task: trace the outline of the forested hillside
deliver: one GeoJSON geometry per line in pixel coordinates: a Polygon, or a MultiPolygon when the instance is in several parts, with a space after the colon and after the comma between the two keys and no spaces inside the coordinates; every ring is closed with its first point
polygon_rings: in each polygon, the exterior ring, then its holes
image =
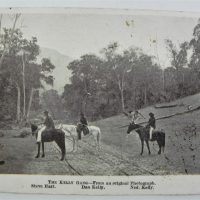
{"type": "MultiPolygon", "coordinates": [[[[83,55],[80,59],[72,61],[67,67],[72,71],[71,83],[65,85],[63,96],[65,100],[65,109],[70,111],[71,117],[76,117],[80,111],[85,112],[88,117],[92,120],[116,115],[124,110],[130,110],[137,109],[160,102],[167,102],[199,92],[200,88],[199,74],[200,70],[200,21],[193,29],[193,36],[190,41],[185,41],[178,46],[172,41],[167,38],[165,42],[171,64],[167,69],[160,65],[158,58],[145,54],[141,49],[135,48],[126,49],[121,53],[119,49],[120,45],[117,42],[111,43],[100,51],[100,55],[89,54],[83,55]]],[[[154,40],[155,44],[158,41],[154,40]]]]}

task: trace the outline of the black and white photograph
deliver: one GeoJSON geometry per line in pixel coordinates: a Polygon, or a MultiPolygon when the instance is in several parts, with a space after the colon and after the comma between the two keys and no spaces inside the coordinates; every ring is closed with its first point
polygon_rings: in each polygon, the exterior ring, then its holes
{"type": "MultiPolygon", "coordinates": [[[[89,9],[58,9],[53,12],[46,9],[30,12],[25,9],[8,10],[0,12],[0,175],[46,175],[55,175],[83,177],[92,176],[101,177],[106,176],[117,177],[166,176],[177,175],[184,176],[200,174],[200,45],[200,14],[187,14],[176,12],[145,12],[125,10],[111,12],[107,10],[89,9]]],[[[94,181],[93,183],[76,183],[86,190],[90,189],[103,190],[103,184],[94,181]]],[[[53,188],[58,183],[48,179],[48,186],[33,184],[29,187],[37,188],[46,187],[53,188]]],[[[140,184],[131,183],[130,188],[137,190],[140,184]]],[[[154,181],[146,185],[150,191],[154,186],[154,181]]],[[[74,184],[64,180],[61,184],[74,184]]]]}

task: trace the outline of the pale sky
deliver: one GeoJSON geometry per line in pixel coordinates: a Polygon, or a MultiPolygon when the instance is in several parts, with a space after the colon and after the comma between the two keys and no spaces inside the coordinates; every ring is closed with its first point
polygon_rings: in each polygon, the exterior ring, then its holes
{"type": "MultiPolygon", "coordinates": [[[[22,30],[25,37],[29,38],[35,35],[38,39],[38,44],[43,47],[48,47],[73,58],[78,58],[82,55],[88,53],[99,53],[99,51],[110,43],[115,41],[119,43],[122,50],[132,46],[140,47],[146,53],[153,55],[158,55],[161,64],[165,67],[169,65],[169,59],[164,40],[168,38],[178,43],[191,39],[194,26],[197,24],[197,18],[171,17],[166,16],[128,15],[111,15],[107,14],[103,15],[86,14],[82,15],[78,14],[22,14],[20,22],[18,25],[22,22],[23,26],[22,30]],[[130,24],[130,26],[125,25],[127,20],[130,24]],[[155,39],[158,43],[151,43],[155,39]],[[134,23],[130,23],[132,19],[134,23]]],[[[3,21],[3,25],[7,26],[10,19],[4,15],[3,21]]]]}

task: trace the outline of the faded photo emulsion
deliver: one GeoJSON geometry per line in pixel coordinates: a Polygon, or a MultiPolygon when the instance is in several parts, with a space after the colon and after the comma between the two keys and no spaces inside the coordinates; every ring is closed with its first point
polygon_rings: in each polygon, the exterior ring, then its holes
{"type": "Polygon", "coordinates": [[[196,13],[126,10],[98,9],[53,9],[49,8],[41,9],[16,9],[1,9],[0,16],[0,180],[1,192],[47,193],[54,194],[174,194],[195,194],[200,193],[194,185],[200,184],[200,41],[200,14],[196,13]],[[187,180],[188,186],[181,186],[187,180]]]}

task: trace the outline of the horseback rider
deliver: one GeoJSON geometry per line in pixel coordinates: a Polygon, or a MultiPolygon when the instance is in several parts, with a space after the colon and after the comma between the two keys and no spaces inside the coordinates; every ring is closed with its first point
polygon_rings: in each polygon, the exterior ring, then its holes
{"type": "Polygon", "coordinates": [[[82,112],[80,115],[80,123],[85,126],[88,126],[88,123],[86,118],[84,114],[82,112]]]}
{"type": "MultiPolygon", "coordinates": [[[[88,126],[87,128],[88,124],[87,120],[84,114],[82,112],[80,115],[80,124],[83,125],[83,130],[82,131],[84,135],[88,134],[89,133],[88,126]]],[[[78,138],[80,141],[81,137],[81,131],[78,135],[78,138]]]]}
{"type": "Polygon", "coordinates": [[[155,131],[156,125],[156,120],[153,113],[151,111],[149,114],[150,117],[147,125],[148,129],[149,127],[150,140],[152,140],[152,135],[154,129],[155,131]]]}
{"type": "Polygon", "coordinates": [[[38,131],[37,142],[41,142],[41,136],[43,131],[49,131],[55,129],[55,126],[52,118],[49,116],[48,111],[44,111],[45,119],[43,123],[41,124],[45,124],[43,125],[45,126],[38,131]]]}

